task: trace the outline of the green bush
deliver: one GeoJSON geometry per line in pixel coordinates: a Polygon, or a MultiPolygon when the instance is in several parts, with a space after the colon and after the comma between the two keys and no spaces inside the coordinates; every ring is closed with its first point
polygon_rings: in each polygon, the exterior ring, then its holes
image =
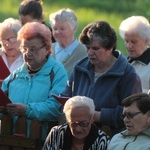
{"type": "MultiPolygon", "coordinates": [[[[149,0],[100,0],[102,1],[96,0],[47,0],[43,0],[43,7],[45,20],[48,25],[49,23],[49,14],[63,8],[70,8],[74,10],[78,18],[79,24],[78,30],[76,36],[77,37],[78,37],[83,28],[88,24],[95,21],[100,20],[104,20],[110,23],[110,24],[115,30],[117,34],[118,39],[117,48],[123,52],[123,54],[127,55],[127,54],[123,40],[120,37],[118,33],[118,28],[122,20],[126,18],[127,17],[134,15],[143,15],[148,18],[150,17],[149,6],[149,0]]],[[[22,0],[1,0],[0,18],[0,22],[9,17],[19,18],[18,17],[18,8],[21,1],[22,0]]]]}

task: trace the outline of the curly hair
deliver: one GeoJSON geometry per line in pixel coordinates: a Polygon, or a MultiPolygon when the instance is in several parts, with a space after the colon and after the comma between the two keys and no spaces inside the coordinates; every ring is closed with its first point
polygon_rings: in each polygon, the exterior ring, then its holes
{"type": "Polygon", "coordinates": [[[116,33],[112,27],[105,21],[97,21],[92,23],[91,23],[86,26],[82,31],[79,37],[81,43],[82,43],[86,45],[86,44],[90,44],[93,40],[98,39],[100,45],[105,48],[108,49],[113,48],[114,51],[116,48],[117,38],[116,33]]]}
{"type": "Polygon", "coordinates": [[[129,17],[121,22],[120,26],[119,27],[119,33],[122,38],[125,39],[125,34],[128,33],[137,34],[145,40],[147,40],[150,44],[150,25],[148,19],[143,16],[132,16],[130,17],[129,17]]]}
{"type": "Polygon", "coordinates": [[[56,12],[55,12],[51,14],[50,13],[49,20],[51,22],[49,22],[52,28],[53,28],[55,22],[60,21],[67,21],[69,24],[72,30],[73,29],[77,29],[78,25],[78,23],[77,16],[76,16],[74,11],[68,8],[66,9],[61,9],[56,12]]]}
{"type": "Polygon", "coordinates": [[[20,41],[24,39],[29,40],[35,38],[41,38],[43,42],[43,44],[44,42],[47,48],[47,50],[50,50],[50,54],[52,53],[51,48],[51,32],[48,27],[43,24],[42,24],[38,22],[29,22],[27,23],[22,27],[18,33],[18,40],[20,40],[20,41]]]}

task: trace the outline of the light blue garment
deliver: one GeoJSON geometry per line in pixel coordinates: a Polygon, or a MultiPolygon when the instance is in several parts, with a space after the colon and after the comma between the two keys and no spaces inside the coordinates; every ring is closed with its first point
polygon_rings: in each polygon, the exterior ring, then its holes
{"type": "Polygon", "coordinates": [[[43,121],[43,127],[44,125],[45,127],[44,132],[45,130],[44,138],[46,137],[47,131],[46,125],[44,123],[46,123],[49,121],[56,121],[61,114],[60,109],[59,111],[60,105],[51,95],[51,93],[58,95],[63,91],[66,85],[67,81],[67,74],[62,64],[61,64],[53,59],[50,55],[47,61],[41,69],[40,71],[39,71],[31,78],[28,72],[27,71],[27,65],[25,64],[19,68],[14,72],[7,78],[4,81],[2,85],[2,89],[3,91],[7,91],[8,90],[8,96],[14,104],[15,103],[22,103],[27,105],[27,109],[25,115],[28,119],[31,119],[36,118],[42,121],[43,121]],[[54,73],[54,77],[52,82],[51,84],[50,77],[50,73],[53,68],[54,73]],[[9,88],[9,89],[7,89],[7,85],[8,81],[12,79],[15,74],[16,74],[16,78],[10,83],[9,88]]]}
{"type": "MultiPolygon", "coordinates": [[[[72,54],[65,58],[62,62],[62,63],[64,66],[68,74],[69,77],[72,71],[72,67],[73,68],[75,62],[87,56],[86,49],[85,45],[84,45],[80,43],[79,43],[76,48],[71,50],[72,49],[70,49],[72,52],[72,54]]],[[[55,60],[58,60],[56,59],[57,55],[55,53],[57,42],[52,44],[53,53],[52,55],[55,60]]]]}
{"type": "Polygon", "coordinates": [[[146,130],[135,136],[129,135],[128,136],[128,131],[126,130],[122,132],[115,135],[112,139],[109,145],[108,146],[108,150],[135,150],[133,149],[138,150],[150,150],[150,128],[146,130]]]}
{"type": "Polygon", "coordinates": [[[63,61],[66,57],[71,56],[71,55],[75,49],[78,45],[79,43],[77,39],[75,39],[70,45],[65,48],[63,48],[58,44],[60,43],[56,42],[55,48],[54,52],[55,50],[56,59],[57,61],[62,62],[63,62],[63,61]]]}

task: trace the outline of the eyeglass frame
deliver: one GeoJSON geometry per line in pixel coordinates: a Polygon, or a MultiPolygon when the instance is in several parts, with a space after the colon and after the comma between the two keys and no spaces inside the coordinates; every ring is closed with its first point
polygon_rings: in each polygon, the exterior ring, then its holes
{"type": "Polygon", "coordinates": [[[73,121],[67,123],[72,127],[75,128],[79,125],[80,127],[85,128],[89,126],[92,116],[92,114],[89,119],[89,121],[81,121],[71,122],[73,121]],[[85,127],[84,125],[83,127],[82,123],[86,123],[85,127]],[[73,122],[74,125],[72,125],[73,122]]]}
{"type": "Polygon", "coordinates": [[[120,115],[121,119],[124,119],[126,116],[128,119],[132,119],[137,115],[143,112],[134,112],[132,113],[128,113],[122,114],[120,115]]]}
{"type": "Polygon", "coordinates": [[[17,42],[17,37],[10,37],[10,38],[3,40],[1,40],[1,44],[5,46],[9,43],[11,43],[11,44],[15,42],[17,42]],[[13,39],[14,39],[14,40],[13,41],[13,39]]]}
{"type": "Polygon", "coordinates": [[[31,53],[36,53],[37,52],[46,46],[46,44],[43,44],[43,45],[39,47],[35,47],[33,46],[29,48],[28,48],[24,46],[20,46],[20,50],[22,53],[26,53],[28,49],[31,53]],[[21,50],[25,48],[27,50],[21,50]]]}

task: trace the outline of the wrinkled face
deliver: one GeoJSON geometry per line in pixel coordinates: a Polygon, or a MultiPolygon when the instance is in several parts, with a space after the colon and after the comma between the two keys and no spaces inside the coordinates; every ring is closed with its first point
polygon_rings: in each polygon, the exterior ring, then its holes
{"type": "Polygon", "coordinates": [[[85,107],[75,107],[77,108],[73,108],[70,114],[70,116],[68,120],[70,129],[73,136],[75,138],[79,140],[83,140],[87,137],[89,133],[91,128],[91,124],[93,123],[93,118],[90,114],[89,112],[89,108],[85,107]],[[86,127],[82,127],[83,123],[85,125],[86,123],[86,127]],[[81,126],[79,125],[82,124],[81,126]],[[75,124],[77,125],[74,125],[75,124]]]}
{"type": "Polygon", "coordinates": [[[47,58],[46,57],[49,52],[46,48],[46,46],[42,41],[42,39],[38,38],[33,38],[35,39],[27,40],[22,40],[21,45],[21,49],[20,49],[23,55],[23,59],[24,57],[25,62],[31,70],[38,70],[44,65],[47,60],[47,58]]]}
{"type": "Polygon", "coordinates": [[[112,52],[112,50],[108,50],[102,47],[99,43],[97,39],[96,39],[94,40],[90,43],[91,44],[86,45],[87,49],[87,53],[90,61],[95,67],[101,67],[106,66],[106,65],[108,62],[108,60],[112,52]]]}
{"type": "Polygon", "coordinates": [[[1,42],[3,49],[4,53],[8,56],[10,57],[14,57],[20,55],[19,46],[20,46],[20,42],[18,41],[17,40],[17,33],[15,33],[12,29],[8,28],[6,28],[2,31],[1,35],[0,40],[1,38],[1,42]]]}
{"type": "Polygon", "coordinates": [[[129,33],[127,34],[126,32],[125,37],[125,42],[126,48],[128,52],[129,56],[133,57],[131,58],[136,58],[143,54],[143,53],[147,48],[148,42],[142,38],[137,34],[129,34],[129,33]]]}
{"type": "Polygon", "coordinates": [[[35,20],[32,16],[28,15],[23,16],[25,15],[19,15],[19,20],[20,20],[22,25],[26,24],[28,22],[41,22],[41,20],[36,19],[35,20]]]}
{"type": "Polygon", "coordinates": [[[131,106],[127,107],[124,107],[123,114],[124,114],[128,115],[124,118],[124,122],[126,127],[129,132],[130,135],[136,135],[138,134],[149,127],[150,125],[150,111],[145,114],[144,114],[141,112],[140,111],[137,107],[136,103],[134,102],[131,106]]]}
{"type": "Polygon", "coordinates": [[[53,35],[56,41],[60,43],[64,43],[69,40],[73,38],[76,31],[75,29],[72,29],[67,21],[56,21],[53,26],[53,35]]]}

